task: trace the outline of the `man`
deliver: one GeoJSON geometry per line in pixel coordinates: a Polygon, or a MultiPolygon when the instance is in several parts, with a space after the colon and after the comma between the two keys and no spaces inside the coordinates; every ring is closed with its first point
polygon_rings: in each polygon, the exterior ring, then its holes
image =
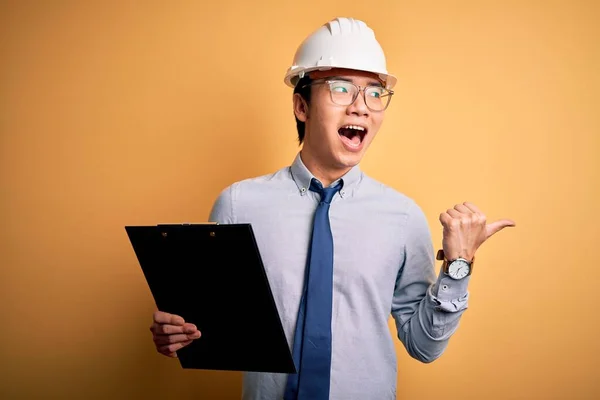
{"type": "MultiPolygon", "coordinates": [[[[359,168],[359,163],[382,125],[396,79],[387,72],[385,56],[371,29],[359,20],[338,18],[319,28],[302,43],[296,53],[293,66],[286,72],[285,83],[294,88],[293,103],[301,149],[291,166],[269,175],[234,183],[219,195],[209,219],[221,223],[252,223],[273,293],[299,374],[244,373],[243,399],[344,399],[396,399],[396,353],[387,323],[390,313],[395,319],[398,336],[410,355],[421,362],[430,362],[441,356],[467,307],[469,281],[476,249],[494,233],[515,223],[507,219],[486,226],[485,217],[472,203],[458,204],[440,215],[443,232],[443,250],[437,256],[444,260],[437,280],[434,271],[434,253],[426,218],[412,199],[366,176],[359,168]]],[[[157,349],[162,354],[176,358],[176,351],[201,336],[200,332],[180,317],[157,311],[151,329],[157,349]]]]}

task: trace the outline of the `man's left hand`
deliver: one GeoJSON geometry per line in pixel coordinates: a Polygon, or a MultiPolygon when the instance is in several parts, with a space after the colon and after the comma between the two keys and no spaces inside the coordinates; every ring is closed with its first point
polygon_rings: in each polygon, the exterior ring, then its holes
{"type": "Polygon", "coordinates": [[[453,260],[460,257],[465,259],[470,262],[473,260],[475,253],[479,246],[494,234],[507,227],[513,227],[516,225],[514,221],[507,219],[503,219],[486,225],[486,217],[473,203],[466,202],[456,205],[453,209],[449,209],[440,215],[439,219],[443,227],[443,239],[442,244],[446,260],[453,260]]]}

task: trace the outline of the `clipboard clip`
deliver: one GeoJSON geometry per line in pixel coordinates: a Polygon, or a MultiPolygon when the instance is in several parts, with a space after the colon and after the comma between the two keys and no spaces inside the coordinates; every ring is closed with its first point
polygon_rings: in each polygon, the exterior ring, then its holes
{"type": "MultiPolygon", "coordinates": [[[[185,222],[183,223],[163,223],[157,224],[157,227],[162,227],[183,226],[204,225],[219,225],[219,223],[217,222],[207,222],[197,223],[189,222],[185,222]]],[[[160,235],[164,238],[168,237],[168,233],[166,231],[162,231],[160,235]]],[[[209,234],[210,237],[216,237],[216,232],[214,231],[210,231],[209,234]]]]}

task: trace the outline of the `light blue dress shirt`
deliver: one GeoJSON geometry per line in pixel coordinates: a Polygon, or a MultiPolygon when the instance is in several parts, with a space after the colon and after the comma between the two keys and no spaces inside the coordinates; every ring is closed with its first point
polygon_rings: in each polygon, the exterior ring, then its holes
{"type": "MultiPolygon", "coordinates": [[[[356,166],[343,176],[343,188],[332,201],[329,215],[334,243],[333,307],[332,316],[332,354],[330,400],[396,400],[397,362],[394,343],[387,324],[390,313],[395,320],[398,337],[410,355],[421,362],[431,362],[443,353],[467,306],[469,277],[457,282],[440,272],[437,280],[434,271],[434,250],[426,218],[417,204],[407,196],[368,177],[356,166]]],[[[318,204],[318,195],[308,190],[312,176],[298,153],[292,165],[271,174],[234,183],[221,192],[212,209],[209,220],[220,224],[237,223],[251,223],[284,329],[291,349],[302,290],[314,212],[318,204]]],[[[245,372],[243,382],[242,400],[265,400],[282,399],[286,382],[286,374],[245,372]]],[[[244,309],[244,299],[239,299],[240,307],[232,312],[257,313],[261,310],[244,309]]],[[[260,328],[252,326],[240,327],[240,340],[244,340],[243,330],[260,328]]]]}

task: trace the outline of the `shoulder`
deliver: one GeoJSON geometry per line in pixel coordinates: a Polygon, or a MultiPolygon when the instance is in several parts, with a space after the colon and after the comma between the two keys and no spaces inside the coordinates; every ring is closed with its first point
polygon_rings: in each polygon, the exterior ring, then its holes
{"type": "Polygon", "coordinates": [[[363,174],[363,178],[359,196],[366,199],[370,203],[377,206],[378,212],[387,216],[390,220],[398,222],[404,227],[409,234],[417,234],[424,233],[429,234],[429,227],[427,218],[422,208],[415,199],[404,193],[392,187],[363,174]]]}
{"type": "Polygon", "coordinates": [[[288,188],[293,181],[290,174],[289,167],[284,167],[272,173],[249,178],[235,182],[224,188],[217,197],[210,212],[209,221],[223,223],[234,223],[236,220],[236,212],[240,207],[252,202],[252,199],[262,197],[268,194],[269,191],[276,191],[284,188],[288,188]]]}
{"type": "Polygon", "coordinates": [[[375,199],[385,207],[392,207],[395,211],[408,214],[415,213],[422,213],[421,208],[413,198],[402,192],[367,175],[363,174],[361,185],[361,196],[371,197],[375,199]]]}

